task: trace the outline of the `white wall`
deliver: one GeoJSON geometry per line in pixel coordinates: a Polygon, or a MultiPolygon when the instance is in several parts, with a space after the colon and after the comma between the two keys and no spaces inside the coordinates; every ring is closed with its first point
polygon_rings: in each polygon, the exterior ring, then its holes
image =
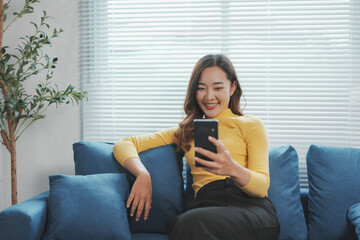
{"type": "MultiPolygon", "coordinates": [[[[23,201],[33,196],[49,189],[48,184],[48,176],[51,174],[73,174],[74,170],[72,146],[73,143],[80,140],[80,109],[78,105],[62,105],[58,108],[55,107],[49,108],[45,114],[46,118],[36,122],[30,127],[26,131],[17,142],[17,154],[18,198],[19,202],[23,201]]],[[[59,59],[54,75],[53,81],[55,81],[61,90],[71,84],[79,88],[78,51],[78,0],[70,0],[52,1],[42,0],[41,2],[34,5],[36,13],[24,16],[19,22],[4,33],[3,45],[9,45],[14,46],[13,43],[18,42],[18,37],[23,35],[32,33],[34,27],[28,22],[33,21],[38,23],[42,15],[42,11],[46,10],[47,14],[55,19],[49,21],[53,27],[65,29],[60,38],[56,38],[53,42],[53,46],[46,53],[50,56],[57,56],[59,59]]],[[[5,208],[11,205],[10,172],[10,155],[3,145],[1,146],[0,175],[0,210],[5,208]],[[1,188],[1,178],[3,181],[3,188],[1,188]]],[[[24,1],[12,1],[11,6],[8,12],[8,17],[12,17],[12,12],[20,10],[24,1]]],[[[36,83],[38,79],[29,79],[26,88],[32,91],[33,87],[36,83]]],[[[5,22],[5,27],[10,21],[5,22]]]]}

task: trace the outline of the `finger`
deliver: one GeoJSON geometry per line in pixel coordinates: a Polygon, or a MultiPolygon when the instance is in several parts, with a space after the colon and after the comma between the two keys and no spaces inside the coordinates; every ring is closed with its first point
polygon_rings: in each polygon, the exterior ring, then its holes
{"type": "Polygon", "coordinates": [[[208,140],[211,142],[216,146],[218,152],[225,150],[226,150],[226,148],[223,144],[222,141],[210,136],[209,135],[208,140]]]}
{"type": "Polygon", "coordinates": [[[215,161],[216,159],[216,155],[217,157],[216,153],[213,152],[199,147],[197,147],[196,146],[195,151],[209,158],[210,159],[215,161]]]}
{"type": "Polygon", "coordinates": [[[131,204],[132,200],[133,202],[134,196],[133,192],[131,192],[127,201],[126,207],[129,208],[131,204]]]}
{"type": "Polygon", "coordinates": [[[145,209],[144,216],[144,220],[147,220],[148,218],[151,207],[151,200],[150,198],[147,202],[146,200],[145,209]]]}
{"type": "Polygon", "coordinates": [[[144,208],[144,201],[142,200],[140,200],[139,204],[138,204],[136,216],[135,220],[138,221],[139,221],[140,218],[144,208]]]}
{"type": "Polygon", "coordinates": [[[138,206],[139,202],[139,198],[137,197],[133,200],[132,205],[130,213],[130,216],[134,216],[135,211],[138,206]]]}
{"type": "Polygon", "coordinates": [[[200,164],[204,166],[204,167],[201,168],[204,168],[205,166],[205,168],[209,169],[216,168],[217,164],[216,162],[212,161],[205,160],[198,157],[197,158],[196,156],[194,160],[200,164]]]}

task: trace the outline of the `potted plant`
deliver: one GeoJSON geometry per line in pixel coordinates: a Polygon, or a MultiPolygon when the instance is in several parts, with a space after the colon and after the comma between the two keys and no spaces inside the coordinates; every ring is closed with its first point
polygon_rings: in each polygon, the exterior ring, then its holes
{"type": "Polygon", "coordinates": [[[52,82],[53,73],[59,60],[57,57],[50,57],[45,52],[46,48],[51,47],[52,40],[57,37],[64,31],[61,29],[51,28],[47,20],[50,18],[44,10],[39,23],[31,22],[28,24],[33,27],[33,34],[20,37],[20,42],[16,47],[2,46],[3,35],[11,28],[13,23],[18,20],[24,15],[34,13],[33,5],[40,0],[25,0],[23,8],[18,12],[13,12],[11,15],[7,13],[11,0],[4,4],[2,0],[0,1],[0,87],[0,122],[1,142],[10,153],[11,159],[11,179],[12,201],[13,205],[17,203],[16,148],[16,142],[26,129],[36,121],[45,118],[45,110],[51,105],[56,105],[73,103],[77,103],[87,97],[87,92],[83,91],[77,91],[74,86],[70,85],[64,90],[59,90],[56,84],[52,82]],[[28,88],[24,88],[23,84],[29,81],[33,82],[33,93],[29,93],[28,88]]]}

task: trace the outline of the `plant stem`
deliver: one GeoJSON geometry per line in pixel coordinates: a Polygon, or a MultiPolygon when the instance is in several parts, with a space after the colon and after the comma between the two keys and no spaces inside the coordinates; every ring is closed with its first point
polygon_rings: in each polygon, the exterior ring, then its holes
{"type": "MultiPolygon", "coordinates": [[[[19,16],[21,12],[25,9],[27,9],[25,8],[29,5],[27,3],[20,12],[20,13],[17,14],[15,18],[11,21],[3,31],[3,33],[9,28],[11,24],[17,20],[19,18],[21,18],[19,16]]],[[[1,0],[1,4],[3,7],[3,0],[1,0]]],[[[11,2],[11,1],[12,0],[8,1],[11,2]]]]}
{"type": "MultiPolygon", "coordinates": [[[[3,31],[3,0],[0,0],[0,50],[2,47],[3,31]]],[[[0,52],[1,56],[2,58],[2,55],[0,52]]]]}
{"type": "Polygon", "coordinates": [[[8,26],[3,30],[3,34],[9,27],[9,26],[19,18],[18,14],[9,24],[10,25],[6,25],[8,26]]]}
{"type": "Polygon", "coordinates": [[[16,149],[15,130],[13,125],[9,127],[10,129],[11,147],[11,178],[12,196],[12,205],[18,204],[17,203],[17,174],[16,153],[16,149]]]}
{"type": "Polygon", "coordinates": [[[1,130],[5,130],[7,135],[8,133],[6,130],[6,125],[2,117],[1,118],[2,125],[5,127],[1,130]]]}
{"type": "MultiPolygon", "coordinates": [[[[27,118],[23,119],[20,125],[17,129],[15,134],[18,135],[18,133],[24,124],[29,118],[28,116],[27,118]]],[[[16,141],[18,138],[17,136],[16,141]]]]}
{"type": "Polygon", "coordinates": [[[7,4],[10,5],[10,2],[13,0],[9,0],[7,4]]]}

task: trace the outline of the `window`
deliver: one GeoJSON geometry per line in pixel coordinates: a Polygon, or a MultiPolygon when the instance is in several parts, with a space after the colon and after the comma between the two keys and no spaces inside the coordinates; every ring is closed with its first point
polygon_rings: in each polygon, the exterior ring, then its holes
{"type": "Polygon", "coordinates": [[[287,144],[294,145],[300,157],[300,175],[303,186],[307,185],[305,155],[310,144],[316,144],[359,147],[360,139],[360,1],[343,0],[331,1],[324,0],[312,1],[259,0],[255,1],[203,0],[188,1],[148,0],[81,0],[80,5],[80,51],[82,88],[89,92],[89,101],[83,105],[82,131],[84,140],[115,141],[126,136],[147,133],[174,126],[183,118],[182,105],[192,69],[199,58],[210,53],[225,53],[233,62],[245,95],[241,100],[245,114],[253,114],[262,119],[267,127],[270,147],[287,144]]]}

